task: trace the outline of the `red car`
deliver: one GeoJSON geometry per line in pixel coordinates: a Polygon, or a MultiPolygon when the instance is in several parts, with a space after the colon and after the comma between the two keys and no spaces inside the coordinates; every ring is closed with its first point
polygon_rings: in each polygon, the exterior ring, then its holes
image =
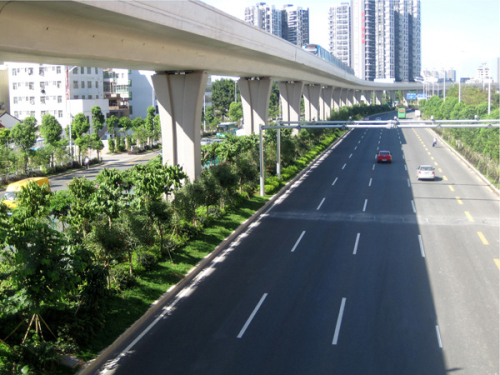
{"type": "Polygon", "coordinates": [[[388,163],[392,163],[392,156],[390,152],[391,151],[380,151],[377,156],[377,163],[385,162],[388,163]]]}

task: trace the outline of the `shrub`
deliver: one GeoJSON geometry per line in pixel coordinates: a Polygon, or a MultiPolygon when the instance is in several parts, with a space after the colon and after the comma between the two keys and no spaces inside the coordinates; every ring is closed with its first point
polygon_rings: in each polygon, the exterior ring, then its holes
{"type": "Polygon", "coordinates": [[[115,151],[115,140],[113,138],[109,138],[111,139],[108,139],[108,148],[110,153],[114,153],[115,151]]]}
{"type": "Polygon", "coordinates": [[[125,289],[129,288],[133,285],[135,281],[135,277],[132,275],[130,275],[129,270],[124,268],[118,267],[116,267],[113,271],[112,273],[114,277],[114,281],[116,282],[118,287],[121,289],[125,289]]]}
{"type": "Polygon", "coordinates": [[[156,266],[158,262],[158,261],[155,255],[149,252],[148,252],[142,251],[144,252],[139,252],[136,259],[139,264],[147,271],[153,270],[156,266]]]}

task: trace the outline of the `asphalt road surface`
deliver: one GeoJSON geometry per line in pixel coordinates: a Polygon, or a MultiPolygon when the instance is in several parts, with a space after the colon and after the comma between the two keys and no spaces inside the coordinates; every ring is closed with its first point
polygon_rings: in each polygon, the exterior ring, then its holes
{"type": "Polygon", "coordinates": [[[93,180],[100,171],[104,168],[110,169],[115,168],[119,170],[122,170],[130,168],[137,164],[143,164],[161,154],[161,151],[155,151],[142,154],[130,155],[125,153],[121,154],[103,155],[103,164],[91,165],[88,170],[83,169],[66,173],[49,178],[52,191],[65,190],[73,178],[78,178],[85,177],[91,180],[93,180]]]}
{"type": "Polygon", "coordinates": [[[269,210],[166,306],[117,347],[100,374],[225,374],[249,375],[280,374],[447,374],[499,374],[499,198],[443,144],[432,147],[433,134],[428,129],[356,129],[334,147],[269,210]],[[437,177],[435,181],[417,181],[416,170],[419,164],[435,164],[437,177]],[[376,164],[377,150],[390,150],[394,156],[392,164],[376,164]]]}

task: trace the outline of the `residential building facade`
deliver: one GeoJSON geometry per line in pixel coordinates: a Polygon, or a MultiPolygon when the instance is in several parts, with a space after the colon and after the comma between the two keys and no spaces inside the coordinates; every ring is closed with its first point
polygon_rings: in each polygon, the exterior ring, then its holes
{"type": "Polygon", "coordinates": [[[289,4],[285,5],[282,10],[276,9],[274,5],[266,5],[266,3],[258,3],[254,6],[245,8],[245,21],[264,30],[282,38],[296,45],[301,47],[309,43],[309,9],[305,9],[301,7],[289,4]]]}
{"type": "Polygon", "coordinates": [[[336,31],[338,14],[346,14],[349,6],[350,17],[349,22],[350,59],[349,64],[354,70],[357,77],[367,80],[379,80],[412,81],[421,74],[421,35],[420,0],[351,0],[350,6],[345,3],[331,7],[329,14],[330,36],[330,51],[337,57],[348,60],[341,54],[345,53],[344,40],[337,37],[336,31]]]}
{"type": "Polygon", "coordinates": [[[351,66],[350,51],[350,34],[351,36],[350,27],[350,7],[349,3],[342,3],[342,4],[334,6],[329,9],[329,49],[331,54],[339,59],[348,66],[351,66]]]}
{"type": "Polygon", "coordinates": [[[9,74],[10,111],[13,116],[22,120],[32,115],[40,125],[44,114],[51,114],[58,120],[63,127],[68,126],[76,114],[83,112],[91,121],[91,108],[96,105],[100,106],[104,115],[108,113],[108,101],[104,99],[103,86],[103,68],[87,67],[75,67],[60,65],[34,64],[27,63],[7,63],[9,74]]]}

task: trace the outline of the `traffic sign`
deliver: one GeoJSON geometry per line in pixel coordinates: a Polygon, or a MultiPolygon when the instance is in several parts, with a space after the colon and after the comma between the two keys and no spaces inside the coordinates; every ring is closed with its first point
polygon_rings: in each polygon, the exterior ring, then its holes
{"type": "Polygon", "coordinates": [[[417,97],[419,100],[422,99],[427,99],[427,95],[423,93],[419,93],[418,92],[417,97]]]}
{"type": "Polygon", "coordinates": [[[413,100],[417,99],[417,94],[415,93],[407,93],[407,99],[409,100],[413,100]]]}

